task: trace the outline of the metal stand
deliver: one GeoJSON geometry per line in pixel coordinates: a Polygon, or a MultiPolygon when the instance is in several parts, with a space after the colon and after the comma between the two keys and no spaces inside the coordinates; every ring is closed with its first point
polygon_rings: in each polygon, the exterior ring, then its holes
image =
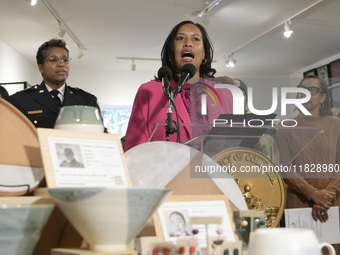
{"type": "Polygon", "coordinates": [[[177,132],[177,129],[173,127],[173,123],[172,114],[174,100],[175,98],[174,92],[170,87],[169,94],[170,95],[167,95],[169,99],[169,103],[167,109],[167,123],[165,127],[166,131],[166,141],[169,141],[169,135],[177,132]]]}

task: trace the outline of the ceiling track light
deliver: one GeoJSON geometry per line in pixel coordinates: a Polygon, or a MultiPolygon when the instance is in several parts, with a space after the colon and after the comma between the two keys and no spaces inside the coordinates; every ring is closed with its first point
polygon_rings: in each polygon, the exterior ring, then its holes
{"type": "Polygon", "coordinates": [[[208,12],[206,12],[203,17],[202,19],[202,23],[207,26],[211,23],[210,22],[208,18],[208,12]]]}
{"type": "Polygon", "coordinates": [[[284,28],[285,32],[284,30],[284,33],[283,33],[286,38],[289,38],[293,32],[292,28],[291,27],[291,21],[289,20],[288,19],[285,23],[284,28]]]}
{"type": "Polygon", "coordinates": [[[207,15],[207,14],[211,9],[219,4],[221,0],[212,0],[214,1],[207,2],[205,6],[200,10],[198,11],[194,11],[196,12],[192,13],[193,16],[202,17],[206,15],[207,15]]]}
{"type": "MultiPolygon", "coordinates": [[[[79,59],[84,56],[85,48],[81,42],[67,26],[62,20],[60,17],[48,2],[48,0],[41,0],[41,1],[49,11],[52,15],[57,21],[59,25],[60,29],[59,33],[58,35],[62,34],[61,29],[61,28],[66,31],[65,32],[64,34],[67,33],[77,45],[79,51],[77,56],[78,58],[79,59]]],[[[61,35],[60,37],[62,37],[61,35]]]]}
{"type": "Polygon", "coordinates": [[[84,55],[84,49],[79,46],[78,47],[78,51],[77,58],[79,59],[83,57],[84,55]]]}
{"type": "Polygon", "coordinates": [[[228,67],[233,68],[235,65],[237,61],[236,60],[235,58],[234,60],[233,54],[233,53],[229,55],[228,56],[225,62],[227,68],[228,67]]]}
{"type": "Polygon", "coordinates": [[[26,0],[31,6],[35,6],[37,4],[37,0],[26,0]]]}
{"type": "MultiPolygon", "coordinates": [[[[283,26],[281,25],[285,25],[286,28],[286,22],[290,27],[291,25],[291,20],[306,12],[320,4],[324,2],[324,0],[319,0],[308,6],[302,10],[298,12],[289,18],[288,19],[288,20],[282,22],[270,28],[262,33],[258,35],[246,42],[229,52],[237,52],[239,51],[260,38],[261,38],[274,30],[283,26]]],[[[224,58],[225,58],[226,54],[221,57],[224,58]]]]}
{"type": "Polygon", "coordinates": [[[63,38],[66,32],[66,31],[61,23],[59,21],[59,31],[58,36],[62,38],[63,38]]]}

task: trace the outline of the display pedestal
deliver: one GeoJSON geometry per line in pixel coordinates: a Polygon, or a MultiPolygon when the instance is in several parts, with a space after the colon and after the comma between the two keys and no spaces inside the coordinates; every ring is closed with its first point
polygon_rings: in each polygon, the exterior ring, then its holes
{"type": "Polygon", "coordinates": [[[105,252],[95,251],[84,249],[71,249],[59,248],[57,249],[52,249],[51,254],[52,255],[138,255],[138,252],[135,250],[129,250],[110,252],[105,252]]]}

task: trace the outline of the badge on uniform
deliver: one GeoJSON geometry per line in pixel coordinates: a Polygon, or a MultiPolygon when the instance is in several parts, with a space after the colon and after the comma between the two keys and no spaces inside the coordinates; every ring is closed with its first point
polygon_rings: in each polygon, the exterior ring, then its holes
{"type": "Polygon", "coordinates": [[[43,113],[43,110],[37,110],[33,111],[28,111],[29,116],[31,114],[38,114],[43,113]]]}

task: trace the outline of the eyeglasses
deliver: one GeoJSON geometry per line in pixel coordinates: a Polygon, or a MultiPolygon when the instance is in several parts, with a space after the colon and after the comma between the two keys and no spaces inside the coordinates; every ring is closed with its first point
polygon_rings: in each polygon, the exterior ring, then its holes
{"type": "Polygon", "coordinates": [[[69,64],[71,62],[71,58],[62,58],[50,57],[46,59],[46,61],[51,63],[56,64],[60,59],[61,61],[61,62],[65,64],[69,64]]]}
{"type": "Polygon", "coordinates": [[[303,88],[309,90],[309,92],[312,94],[310,95],[315,95],[319,93],[322,93],[322,90],[318,87],[307,87],[300,85],[296,86],[299,88],[303,88]]]}

